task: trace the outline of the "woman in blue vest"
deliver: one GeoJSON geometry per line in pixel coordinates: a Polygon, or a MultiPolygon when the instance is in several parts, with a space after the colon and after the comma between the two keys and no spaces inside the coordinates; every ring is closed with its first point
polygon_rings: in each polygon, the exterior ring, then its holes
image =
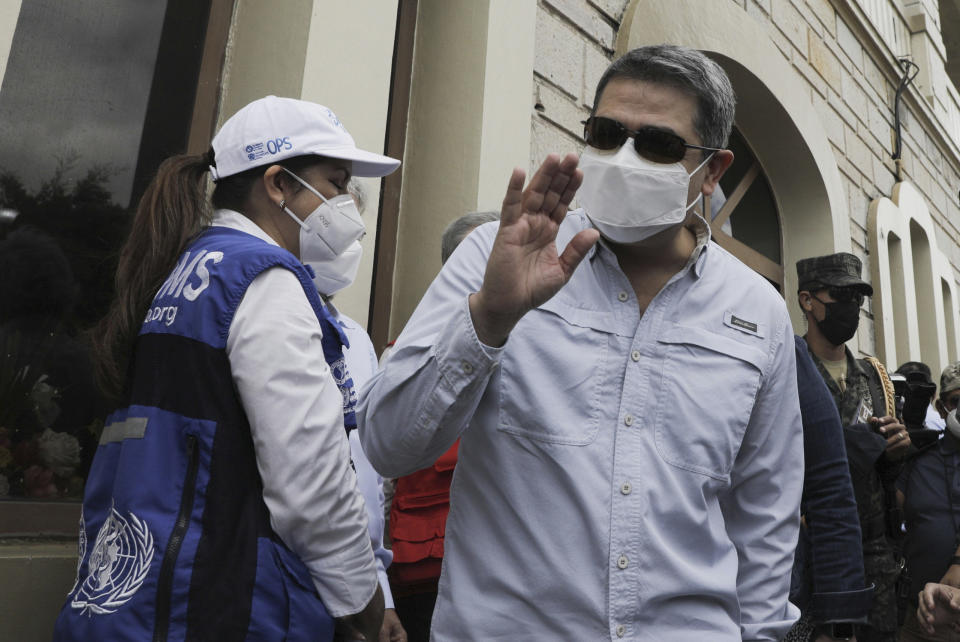
{"type": "Polygon", "coordinates": [[[143,196],[118,266],[116,299],[97,332],[100,379],[117,400],[117,410],[108,417],[86,487],[81,521],[77,578],[56,624],[56,639],[329,640],[336,636],[377,638],[384,608],[361,499],[351,467],[346,431],[354,427],[355,392],[343,359],[344,337],[317,295],[304,261],[344,256],[365,231],[346,186],[351,176],[384,176],[398,167],[399,161],[359,149],[331,110],[309,102],[269,96],[246,106],[224,124],[206,155],[168,158],[143,196]],[[208,169],[216,185],[209,205],[205,197],[208,169]]]}

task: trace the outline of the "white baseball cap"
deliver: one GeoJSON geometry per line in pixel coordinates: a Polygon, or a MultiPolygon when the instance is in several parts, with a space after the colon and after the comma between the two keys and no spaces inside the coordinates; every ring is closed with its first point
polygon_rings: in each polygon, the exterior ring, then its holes
{"type": "Polygon", "coordinates": [[[283,159],[308,155],[315,155],[352,161],[352,175],[363,177],[381,177],[391,173],[400,165],[400,161],[386,156],[358,149],[353,139],[331,109],[315,103],[270,95],[249,103],[226,121],[212,140],[215,163],[210,169],[214,181],[257,167],[275,163],[283,159]]]}

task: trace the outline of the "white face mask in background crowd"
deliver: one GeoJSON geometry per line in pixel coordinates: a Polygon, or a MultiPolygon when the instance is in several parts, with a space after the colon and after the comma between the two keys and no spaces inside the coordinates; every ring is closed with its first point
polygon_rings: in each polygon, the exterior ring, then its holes
{"type": "Polygon", "coordinates": [[[302,262],[312,268],[314,272],[313,282],[319,293],[328,297],[352,284],[357,274],[362,256],[362,248],[359,241],[354,241],[343,253],[332,259],[314,259],[307,255],[302,258],[302,262]]]}
{"type": "Polygon", "coordinates": [[[946,428],[955,438],[960,439],[960,421],[958,421],[957,414],[958,409],[954,409],[949,412],[946,419],[946,428]]]}
{"type": "Polygon", "coordinates": [[[628,139],[621,147],[614,151],[601,151],[588,146],[580,156],[580,166],[584,175],[583,182],[577,193],[577,199],[589,218],[604,237],[616,243],[636,243],[685,221],[687,212],[699,201],[699,197],[687,205],[690,178],[709,162],[713,152],[689,175],[682,163],[660,164],[645,159],[636,152],[632,139],[628,139]]]}
{"type": "Polygon", "coordinates": [[[300,260],[306,262],[305,256],[309,254],[314,259],[326,259],[331,260],[344,253],[351,243],[361,240],[365,234],[365,227],[353,198],[348,194],[339,195],[331,199],[327,199],[314,188],[284,167],[283,170],[323,201],[318,207],[302,220],[288,208],[284,206],[284,211],[295,220],[300,227],[300,260]]]}

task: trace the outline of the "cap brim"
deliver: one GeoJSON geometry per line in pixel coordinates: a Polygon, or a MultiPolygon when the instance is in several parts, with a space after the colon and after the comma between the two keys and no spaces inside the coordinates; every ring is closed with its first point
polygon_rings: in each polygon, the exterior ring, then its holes
{"type": "Polygon", "coordinates": [[[812,291],[834,287],[851,287],[855,288],[861,293],[867,296],[873,296],[873,289],[871,285],[858,278],[843,276],[838,277],[820,278],[803,282],[799,284],[798,291],[812,291]]]}
{"type": "Polygon", "coordinates": [[[960,381],[959,381],[940,389],[937,394],[941,397],[960,388],[960,381]]]}
{"type": "Polygon", "coordinates": [[[840,276],[834,279],[831,279],[832,282],[827,284],[836,287],[850,287],[855,288],[863,294],[867,296],[872,296],[873,292],[872,286],[859,278],[844,276],[840,276]]]}
{"type": "Polygon", "coordinates": [[[383,177],[395,171],[400,165],[401,161],[387,156],[370,152],[353,147],[354,148],[339,148],[317,150],[313,153],[326,157],[352,161],[352,175],[359,177],[383,177]]]}

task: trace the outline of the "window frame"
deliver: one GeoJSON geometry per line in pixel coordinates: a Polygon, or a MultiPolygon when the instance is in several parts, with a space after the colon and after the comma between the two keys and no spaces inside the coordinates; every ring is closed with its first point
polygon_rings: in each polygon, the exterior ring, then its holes
{"type": "MultiPolygon", "coordinates": [[[[222,91],[222,75],[230,29],[234,13],[234,0],[209,0],[209,11],[202,32],[203,43],[187,133],[184,139],[186,153],[201,153],[207,150],[215,128],[222,91]]],[[[43,500],[15,497],[0,498],[0,538],[76,537],[82,509],[82,501],[57,499],[43,500]]],[[[184,9],[196,15],[196,0],[169,0],[161,33],[158,57],[175,45],[183,25],[171,18],[171,10],[184,9]]],[[[145,127],[157,127],[158,123],[151,123],[149,114],[154,104],[154,95],[167,89],[158,80],[158,71],[155,67],[145,127]]],[[[139,198],[136,182],[141,174],[151,177],[160,161],[151,168],[141,167],[144,160],[142,139],[135,180],[134,198],[139,198]]],[[[169,61],[159,71],[169,77],[169,61]]],[[[11,34],[11,42],[15,32],[15,28],[11,34]]]]}

